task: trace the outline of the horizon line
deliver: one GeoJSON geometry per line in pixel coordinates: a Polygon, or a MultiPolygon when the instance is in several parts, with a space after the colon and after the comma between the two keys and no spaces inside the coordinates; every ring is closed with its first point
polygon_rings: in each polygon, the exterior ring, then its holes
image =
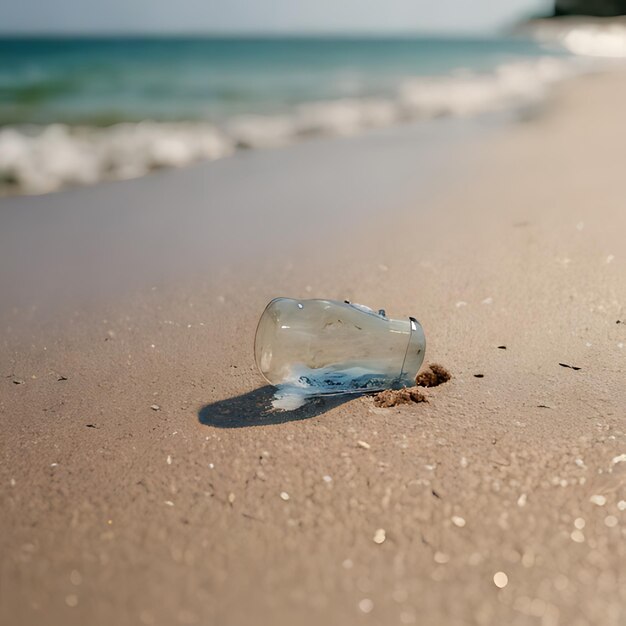
{"type": "Polygon", "coordinates": [[[255,31],[250,30],[236,31],[190,31],[92,31],[85,32],[69,31],[0,31],[0,38],[6,39],[29,38],[72,38],[76,39],[117,38],[152,38],[159,39],[192,38],[255,38],[260,39],[283,38],[289,39],[308,38],[363,38],[380,39],[430,37],[454,37],[479,38],[487,36],[509,34],[515,23],[498,28],[479,30],[474,29],[466,30],[439,30],[435,29],[421,30],[395,30],[391,31],[347,30],[255,31]]]}

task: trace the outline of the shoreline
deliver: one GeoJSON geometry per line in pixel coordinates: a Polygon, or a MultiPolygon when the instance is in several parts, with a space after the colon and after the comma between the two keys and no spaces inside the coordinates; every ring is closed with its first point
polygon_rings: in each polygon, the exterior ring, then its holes
{"type": "Polygon", "coordinates": [[[268,263],[282,257],[285,264],[296,265],[318,255],[317,247],[340,247],[383,215],[418,198],[425,205],[445,186],[446,177],[457,178],[469,160],[470,146],[511,123],[507,115],[464,120],[445,120],[377,130],[354,137],[316,139],[280,149],[245,152],[217,162],[164,171],[136,180],[104,183],[43,196],[4,198],[0,202],[0,286],[4,297],[0,305],[0,317],[9,323],[32,310],[43,324],[48,316],[67,316],[85,305],[92,311],[143,290],[229,274],[235,277],[253,263],[268,263]]]}
{"type": "MultiPolygon", "coordinates": [[[[623,158],[626,87],[621,73],[582,76],[560,86],[541,115],[453,147],[434,158],[425,180],[435,179],[437,192],[419,197],[420,179],[406,180],[420,166],[414,135],[301,145],[292,196],[276,181],[268,197],[279,198],[310,216],[323,189],[332,190],[342,171],[328,153],[342,154],[347,182],[327,217],[344,210],[342,230],[331,248],[309,222],[291,224],[309,235],[308,243],[212,274],[211,262],[185,255],[185,237],[170,239],[172,259],[178,250],[189,273],[166,279],[154,291],[145,275],[133,290],[91,310],[75,304],[56,322],[40,325],[21,312],[3,330],[0,354],[1,485],[0,550],[3,554],[0,620],[18,624],[220,624],[399,624],[507,624],[511,626],[577,624],[619,626],[625,620],[626,445],[624,359],[626,352],[626,275],[623,158]],[[426,363],[440,363],[453,374],[449,382],[427,391],[428,402],[381,410],[367,397],[318,401],[292,413],[264,413],[269,391],[255,369],[252,348],[257,319],[269,299],[278,295],[344,299],[387,310],[389,317],[416,316],[426,332],[426,363]],[[358,229],[350,226],[364,204],[358,229]],[[365,176],[381,169],[383,179],[365,176]]],[[[42,240],[28,237],[47,208],[79,199],[87,207],[90,191],[104,204],[108,192],[128,192],[141,219],[152,208],[144,199],[163,196],[164,233],[172,230],[165,208],[178,207],[177,220],[202,241],[205,169],[201,167],[126,183],[10,201],[34,207],[11,239],[22,263],[42,240]]],[[[114,277],[125,270],[119,228],[128,233],[128,251],[140,231],[114,220],[105,231],[61,233],[70,220],[59,225],[60,239],[88,258],[93,245],[99,259],[123,262],[105,267],[114,277]]],[[[125,262],[131,274],[145,260],[140,249],[125,262]]],[[[262,159],[269,172],[282,156],[276,151],[262,159]]],[[[269,221],[262,218],[249,232],[262,233],[269,221]]]]}

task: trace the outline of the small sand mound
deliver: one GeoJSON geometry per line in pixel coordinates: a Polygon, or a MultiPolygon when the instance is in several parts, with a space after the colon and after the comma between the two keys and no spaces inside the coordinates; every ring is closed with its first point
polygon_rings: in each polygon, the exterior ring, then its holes
{"type": "Polygon", "coordinates": [[[381,408],[389,408],[400,405],[413,403],[428,402],[427,396],[417,387],[434,387],[444,383],[450,380],[451,375],[443,366],[436,364],[431,364],[426,371],[421,373],[416,376],[416,385],[418,386],[396,390],[387,390],[380,392],[374,396],[374,405],[381,408]]]}
{"type": "Polygon", "coordinates": [[[422,387],[434,387],[444,383],[451,379],[451,374],[443,366],[436,364],[430,364],[427,371],[420,373],[416,376],[416,385],[422,387]]]}
{"type": "Polygon", "coordinates": [[[427,402],[428,401],[425,395],[416,387],[411,387],[398,390],[387,390],[380,392],[374,396],[374,403],[377,407],[384,408],[390,408],[398,405],[423,402],[427,402]]]}

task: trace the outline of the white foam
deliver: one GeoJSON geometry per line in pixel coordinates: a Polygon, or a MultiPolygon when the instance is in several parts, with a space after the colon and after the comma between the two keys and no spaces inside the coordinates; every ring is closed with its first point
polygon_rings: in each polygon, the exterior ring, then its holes
{"type": "Polygon", "coordinates": [[[418,79],[406,82],[400,93],[400,101],[411,118],[420,117],[449,116],[464,117],[501,110],[511,107],[534,104],[542,100],[551,86],[556,82],[571,76],[579,71],[578,64],[555,58],[545,57],[533,62],[513,62],[499,66],[492,74],[466,74],[453,77],[440,77],[429,79],[418,79]]]}
{"type": "Polygon", "coordinates": [[[238,148],[265,148],[282,146],[316,135],[339,136],[352,135],[368,129],[441,116],[465,117],[539,102],[554,83],[581,71],[583,66],[574,59],[544,58],[508,63],[489,73],[464,72],[442,77],[417,77],[406,80],[399,88],[395,96],[388,99],[354,98],[304,104],[297,107],[288,115],[234,117],[221,127],[202,122],[167,123],[157,122],[124,123],[104,128],[74,127],[58,124],[41,127],[0,128],[0,191],[36,194],[50,192],[66,186],[91,184],[98,181],[134,178],[160,167],[182,167],[196,161],[218,159],[231,154],[238,148]]]}
{"type": "Polygon", "coordinates": [[[541,41],[559,43],[569,51],[577,55],[599,58],[612,59],[626,59],[626,21],[622,19],[611,20],[586,18],[587,19],[571,19],[548,21],[540,21],[531,25],[530,30],[535,37],[541,41]]]}
{"type": "Polygon", "coordinates": [[[120,124],[106,128],[71,127],[59,124],[42,127],[10,128],[0,129],[0,179],[26,193],[45,193],[66,186],[93,183],[102,180],[134,178],[160,167],[180,167],[201,159],[217,159],[232,153],[233,147],[231,140],[209,124],[191,123],[170,124],[166,123],[142,122],[120,124]]]}
{"type": "Polygon", "coordinates": [[[396,103],[390,100],[374,99],[340,99],[342,100],[306,104],[299,107],[295,115],[297,132],[299,136],[314,135],[333,135],[342,136],[355,134],[365,129],[390,125],[398,120],[398,108],[396,103]]]}
{"type": "Polygon", "coordinates": [[[301,392],[276,392],[272,401],[273,410],[290,411],[296,410],[305,404],[310,397],[308,394],[301,392]]]}

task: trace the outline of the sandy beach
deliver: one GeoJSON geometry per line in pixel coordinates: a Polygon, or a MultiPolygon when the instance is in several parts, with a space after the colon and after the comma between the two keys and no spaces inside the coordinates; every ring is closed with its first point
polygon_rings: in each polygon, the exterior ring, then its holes
{"type": "Polygon", "coordinates": [[[320,140],[272,151],[243,153],[215,163],[45,196],[0,199],[0,452],[0,622],[14,625],[195,624],[230,625],[353,624],[616,626],[626,623],[626,314],[625,75],[609,73],[579,77],[560,86],[542,108],[508,124],[474,122],[427,142],[428,126],[375,132],[356,138],[320,140]],[[270,390],[256,370],[252,350],[256,323],[267,301],[276,296],[346,299],[386,310],[391,317],[417,316],[426,331],[428,363],[440,363],[453,374],[450,382],[427,391],[428,402],[389,409],[376,408],[371,397],[319,399],[294,412],[269,412],[270,390]]]}

